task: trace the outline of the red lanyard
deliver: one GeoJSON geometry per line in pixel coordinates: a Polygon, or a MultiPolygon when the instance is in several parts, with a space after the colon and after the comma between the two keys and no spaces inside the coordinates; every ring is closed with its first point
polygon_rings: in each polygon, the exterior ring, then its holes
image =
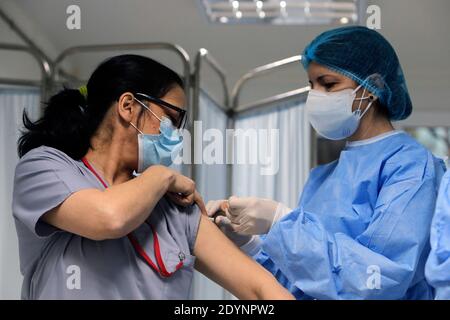
{"type": "MultiPolygon", "coordinates": [[[[149,224],[153,234],[154,245],[154,249],[157,265],[156,265],[146,253],[142,247],[131,233],[127,235],[135,250],[157,273],[164,277],[169,277],[173,275],[177,271],[183,267],[183,261],[179,262],[174,272],[168,272],[163,261],[161,254],[159,242],[158,237],[156,232],[151,224],[149,224]]],[[[84,156],[81,160],[84,164],[97,178],[102,184],[107,189],[107,185],[90,164],[84,156]]]]}

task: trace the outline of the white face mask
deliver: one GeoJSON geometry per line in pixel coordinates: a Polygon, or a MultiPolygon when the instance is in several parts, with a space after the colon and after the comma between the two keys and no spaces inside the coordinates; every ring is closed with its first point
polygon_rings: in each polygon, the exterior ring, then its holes
{"type": "Polygon", "coordinates": [[[306,103],[305,109],[310,122],[314,129],[322,136],[331,140],[341,140],[349,137],[356,132],[359,126],[360,120],[370,108],[375,100],[371,101],[364,112],[361,114],[361,108],[362,100],[374,98],[372,96],[364,97],[365,89],[361,98],[356,98],[356,93],[363,85],[359,85],[355,90],[347,89],[337,92],[325,92],[312,89],[309,93],[306,103]],[[352,112],[352,107],[355,100],[360,102],[358,109],[352,112]]]}

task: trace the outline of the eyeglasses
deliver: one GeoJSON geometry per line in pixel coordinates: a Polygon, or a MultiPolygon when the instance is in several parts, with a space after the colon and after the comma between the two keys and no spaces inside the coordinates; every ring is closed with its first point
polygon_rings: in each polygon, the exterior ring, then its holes
{"type": "Polygon", "coordinates": [[[184,129],[187,121],[187,111],[162,100],[142,93],[136,93],[137,96],[141,96],[144,99],[159,105],[159,106],[164,107],[177,112],[179,116],[175,120],[174,126],[178,129],[184,129]]]}

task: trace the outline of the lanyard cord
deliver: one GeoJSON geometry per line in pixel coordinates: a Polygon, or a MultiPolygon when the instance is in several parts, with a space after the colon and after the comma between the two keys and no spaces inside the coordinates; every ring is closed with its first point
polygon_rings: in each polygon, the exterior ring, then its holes
{"type": "MultiPolygon", "coordinates": [[[[137,253],[159,274],[164,277],[169,277],[173,275],[178,270],[183,267],[183,261],[180,261],[177,265],[174,272],[168,272],[163,261],[161,254],[158,236],[152,225],[147,222],[151,229],[153,234],[154,246],[155,255],[158,266],[153,262],[151,258],[147,255],[145,251],[133,235],[130,232],[127,236],[134,248],[137,253]]],[[[81,160],[84,164],[96,177],[102,184],[106,190],[107,185],[90,164],[84,156],[81,160]]]]}

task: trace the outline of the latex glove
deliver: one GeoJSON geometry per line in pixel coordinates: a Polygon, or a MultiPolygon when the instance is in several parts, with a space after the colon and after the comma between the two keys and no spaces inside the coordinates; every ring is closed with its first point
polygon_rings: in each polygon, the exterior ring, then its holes
{"type": "MultiPolygon", "coordinates": [[[[207,215],[208,217],[213,218],[219,215],[221,215],[225,216],[225,212],[222,209],[222,205],[227,204],[228,200],[227,199],[224,199],[220,200],[210,200],[206,205],[206,209],[207,215]]],[[[210,219],[213,220],[215,219],[210,219]]]]}
{"type": "Polygon", "coordinates": [[[239,247],[243,246],[247,244],[252,240],[253,236],[251,235],[242,235],[238,233],[236,233],[233,229],[231,221],[225,216],[220,215],[216,217],[214,221],[220,229],[235,245],[239,247]]]}
{"type": "Polygon", "coordinates": [[[219,228],[236,246],[240,247],[248,243],[252,240],[252,235],[241,235],[235,232],[231,222],[227,217],[227,212],[229,207],[228,204],[228,200],[214,200],[208,202],[206,206],[207,215],[210,217],[219,228]]]}
{"type": "Polygon", "coordinates": [[[267,199],[252,197],[239,197],[233,196],[228,199],[228,210],[223,210],[221,207],[226,200],[209,201],[206,207],[208,216],[213,217],[217,215],[225,215],[228,219],[230,223],[229,227],[231,227],[234,232],[243,235],[253,235],[266,234],[275,222],[288,213],[292,211],[291,209],[284,205],[275,201],[267,199]]]}

